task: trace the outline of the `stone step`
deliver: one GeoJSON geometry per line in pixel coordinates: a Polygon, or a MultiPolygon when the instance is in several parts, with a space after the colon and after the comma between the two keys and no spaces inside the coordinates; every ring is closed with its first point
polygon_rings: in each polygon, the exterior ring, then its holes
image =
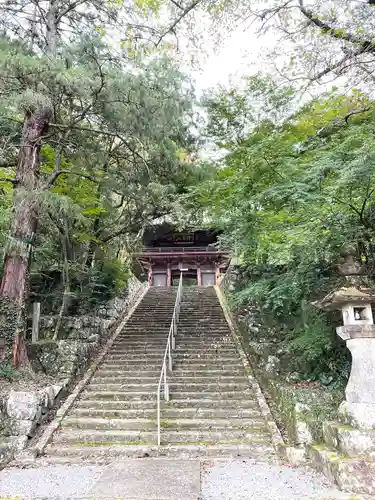
{"type": "Polygon", "coordinates": [[[211,305],[211,309],[215,311],[222,311],[221,307],[218,302],[216,296],[213,301],[212,299],[209,300],[203,299],[199,299],[198,302],[198,307],[197,305],[189,304],[187,301],[183,300],[181,304],[181,311],[197,311],[201,310],[201,306],[200,308],[199,305],[204,303],[208,303],[211,305]]]}
{"type": "Polygon", "coordinates": [[[114,362],[118,364],[135,364],[139,365],[140,364],[147,365],[148,363],[153,365],[158,364],[161,368],[161,364],[164,356],[164,352],[155,354],[151,353],[150,355],[144,354],[131,353],[127,354],[110,354],[105,358],[105,362],[114,362]]]}
{"type": "Polygon", "coordinates": [[[173,351],[173,354],[181,354],[189,356],[196,354],[198,356],[216,354],[231,355],[235,355],[238,357],[237,351],[234,345],[227,345],[229,344],[220,345],[220,343],[214,344],[210,343],[200,346],[188,346],[182,345],[178,342],[176,342],[176,347],[173,351]]]}
{"type": "Polygon", "coordinates": [[[143,311],[147,310],[147,307],[151,307],[156,310],[163,311],[163,310],[167,311],[175,309],[174,308],[175,303],[175,299],[174,297],[170,297],[164,296],[161,300],[157,300],[159,299],[154,297],[148,301],[149,297],[145,297],[143,301],[141,302],[136,310],[137,311],[143,311]]]}
{"type": "Polygon", "coordinates": [[[154,431],[156,427],[156,414],[154,411],[154,420],[140,418],[132,419],[128,418],[118,419],[120,418],[98,417],[94,416],[90,417],[80,417],[73,415],[64,418],[61,425],[65,432],[67,430],[81,429],[86,430],[127,430],[131,431],[135,430],[142,431],[142,430],[149,431],[154,431]]]}
{"type": "MultiPolygon", "coordinates": [[[[239,412],[253,410],[260,412],[256,398],[252,398],[233,400],[234,399],[225,400],[212,400],[208,399],[200,399],[172,400],[168,402],[161,400],[161,406],[163,411],[175,410],[182,411],[186,409],[200,411],[215,411],[219,410],[226,411],[231,410],[239,412]]],[[[75,408],[83,408],[105,410],[145,410],[154,409],[156,412],[156,396],[154,400],[150,399],[136,401],[110,398],[110,399],[84,397],[75,403],[75,408]]]]}
{"type": "MultiPolygon", "coordinates": [[[[219,361],[211,362],[207,360],[173,359],[173,371],[197,371],[201,370],[208,371],[212,370],[216,371],[221,370],[228,370],[241,369],[241,364],[238,362],[230,364],[228,363],[223,363],[219,361]]],[[[160,372],[162,365],[162,360],[151,361],[145,360],[140,361],[131,359],[125,361],[111,360],[106,359],[100,366],[100,369],[111,370],[118,370],[131,371],[134,369],[141,371],[146,370],[155,370],[160,372]]]]}
{"type": "Polygon", "coordinates": [[[156,387],[154,392],[145,391],[131,392],[118,392],[110,391],[112,392],[99,391],[87,390],[87,388],[82,395],[82,399],[110,400],[121,401],[142,401],[147,400],[156,401],[156,387]]]}
{"type": "MultiPolygon", "coordinates": [[[[156,426],[154,431],[124,430],[88,430],[80,429],[74,430],[62,429],[54,435],[53,442],[54,445],[71,443],[82,444],[94,443],[140,444],[144,443],[149,444],[155,444],[157,437],[156,426]]],[[[202,442],[211,443],[227,442],[246,443],[270,443],[270,437],[262,432],[243,430],[228,430],[224,429],[219,431],[179,430],[163,430],[162,435],[162,443],[198,443],[202,442]]]]}
{"type": "Polygon", "coordinates": [[[195,379],[193,381],[181,379],[177,377],[172,377],[169,384],[171,390],[175,391],[174,392],[182,390],[196,391],[198,393],[202,392],[219,391],[240,391],[244,390],[249,389],[249,383],[245,378],[241,378],[240,381],[222,381],[220,380],[208,381],[203,378],[201,382],[195,379]]]}
{"type": "MultiPolygon", "coordinates": [[[[197,429],[201,431],[230,430],[241,430],[261,432],[267,434],[268,432],[264,420],[246,419],[239,418],[225,419],[201,419],[197,418],[191,419],[168,419],[164,414],[161,423],[161,428],[165,429],[186,430],[193,430],[197,429]]],[[[156,427],[156,419],[134,418],[136,419],[125,418],[79,417],[74,414],[63,419],[62,426],[65,429],[119,430],[155,431],[156,427]]]]}
{"type": "Polygon", "coordinates": [[[146,329],[138,331],[134,329],[128,332],[124,332],[119,335],[116,340],[116,345],[119,343],[124,344],[128,342],[139,342],[144,343],[152,341],[155,342],[159,342],[165,344],[167,340],[169,332],[169,327],[165,329],[158,331],[153,330],[150,326],[150,329],[146,329]]]}
{"type": "Polygon", "coordinates": [[[147,335],[139,337],[118,338],[113,346],[120,346],[135,345],[133,346],[142,345],[163,345],[165,346],[167,341],[168,335],[166,335],[159,337],[153,337],[151,338],[147,335]]]}
{"type": "MultiPolygon", "coordinates": [[[[223,346],[214,347],[210,345],[203,347],[183,347],[177,344],[176,348],[173,351],[173,355],[193,356],[195,354],[199,357],[203,355],[209,355],[222,354],[227,356],[232,355],[238,356],[237,352],[234,346],[233,347],[223,346]]],[[[157,345],[151,345],[147,344],[143,345],[136,344],[133,346],[128,345],[122,346],[115,346],[110,350],[110,355],[119,354],[127,355],[128,353],[137,354],[164,354],[166,347],[166,341],[157,345]]]]}
{"type": "Polygon", "coordinates": [[[132,378],[149,377],[160,376],[161,366],[158,366],[157,369],[150,370],[144,369],[146,370],[137,370],[137,368],[131,369],[118,369],[114,370],[110,369],[103,369],[101,366],[95,373],[94,377],[117,377],[132,378]]]}
{"type": "Polygon", "coordinates": [[[151,303],[147,304],[140,304],[133,315],[132,319],[136,317],[146,317],[151,311],[156,317],[161,317],[172,316],[174,309],[174,305],[170,304],[164,304],[151,303]]]}
{"type": "Polygon", "coordinates": [[[215,400],[235,400],[241,402],[247,399],[251,399],[254,400],[254,395],[252,391],[248,388],[240,391],[222,391],[224,390],[214,391],[214,390],[202,392],[202,391],[174,391],[170,388],[170,398],[175,401],[187,399],[200,400],[208,399],[215,400]]]}
{"type": "Polygon", "coordinates": [[[336,422],[324,422],[323,427],[324,441],[328,447],[333,448],[344,455],[350,457],[358,457],[362,456],[368,458],[375,459],[375,430],[362,430],[345,426],[336,422]]]}
{"type": "MultiPolygon", "coordinates": [[[[224,353],[222,354],[214,352],[212,353],[197,353],[195,352],[189,353],[173,351],[173,359],[178,360],[185,360],[198,363],[202,360],[207,360],[211,362],[239,363],[239,357],[237,353],[229,354],[224,353]]],[[[143,354],[135,352],[123,353],[110,353],[105,357],[106,361],[128,362],[133,360],[137,362],[160,361],[163,357],[165,349],[156,353],[152,352],[143,354]]]]}
{"type": "Polygon", "coordinates": [[[207,329],[211,331],[216,331],[214,330],[223,331],[229,331],[229,325],[221,319],[216,321],[208,319],[204,321],[202,320],[196,320],[192,319],[186,320],[180,319],[178,323],[178,329],[183,329],[185,328],[189,330],[193,329],[194,327],[198,327],[201,329],[207,329]]]}
{"type": "Polygon", "coordinates": [[[206,370],[197,370],[193,367],[192,369],[185,368],[181,368],[179,364],[175,363],[173,367],[174,367],[172,374],[172,380],[176,377],[193,377],[195,376],[199,378],[211,378],[234,377],[241,377],[247,379],[244,369],[240,366],[239,368],[235,367],[228,369],[211,369],[208,366],[206,370]]]}
{"type": "Polygon", "coordinates": [[[214,307],[210,304],[205,304],[209,307],[199,307],[201,308],[187,307],[186,305],[182,305],[180,315],[180,320],[187,320],[191,318],[202,320],[202,321],[208,318],[217,318],[221,319],[225,317],[224,316],[222,310],[214,307]]]}
{"type": "Polygon", "coordinates": [[[162,322],[157,320],[153,321],[152,320],[146,321],[141,321],[137,319],[135,323],[127,325],[120,331],[124,333],[141,332],[152,334],[153,333],[161,333],[168,332],[170,328],[171,322],[171,317],[162,322]]]}
{"type": "Polygon", "coordinates": [[[91,381],[92,384],[120,384],[121,386],[126,388],[126,384],[134,385],[139,384],[140,387],[146,384],[152,384],[152,387],[155,387],[159,380],[160,373],[154,372],[156,373],[152,376],[147,377],[143,375],[139,377],[129,375],[128,377],[124,376],[117,376],[110,375],[104,376],[94,375],[91,381]]]}
{"type": "Polygon", "coordinates": [[[156,413],[156,398],[153,400],[127,401],[126,400],[102,399],[96,399],[84,398],[76,401],[74,409],[89,409],[90,411],[101,410],[110,412],[112,410],[143,410],[151,410],[156,413]]]}
{"type": "Polygon", "coordinates": [[[129,370],[135,369],[142,370],[158,370],[160,373],[161,367],[161,360],[158,362],[151,362],[144,361],[140,362],[137,360],[127,360],[126,362],[113,360],[104,360],[100,367],[102,369],[113,369],[122,370],[120,369],[129,370]]]}
{"type": "Polygon", "coordinates": [[[221,340],[224,338],[231,338],[228,330],[219,331],[215,330],[204,329],[200,329],[192,327],[190,331],[179,329],[177,335],[177,339],[180,339],[188,341],[196,340],[199,341],[214,341],[221,340]]]}
{"type": "MultiPolygon", "coordinates": [[[[194,418],[201,419],[217,419],[228,418],[251,419],[263,421],[261,411],[256,409],[208,408],[165,408],[163,405],[162,414],[162,419],[179,419],[177,418],[190,419],[194,418]]],[[[154,404],[151,408],[126,409],[118,408],[120,409],[112,408],[106,409],[101,406],[97,408],[86,407],[88,408],[76,407],[70,412],[70,416],[108,418],[132,419],[137,418],[152,419],[156,419],[156,408],[154,404]]]]}
{"type": "MultiPolygon", "coordinates": [[[[249,390],[249,385],[247,381],[243,382],[222,382],[218,381],[214,382],[195,382],[183,381],[179,382],[174,379],[169,382],[170,391],[174,394],[181,391],[195,391],[197,394],[223,391],[224,392],[249,390]]],[[[116,392],[125,391],[127,392],[150,391],[156,390],[157,382],[159,382],[155,379],[150,382],[122,382],[110,383],[105,380],[104,382],[99,382],[98,380],[94,380],[87,386],[86,390],[95,392],[102,391],[107,392],[112,391],[116,392]]]]}
{"type": "Polygon", "coordinates": [[[157,321],[148,321],[150,322],[137,321],[136,323],[127,325],[121,330],[121,334],[128,335],[136,334],[141,335],[147,334],[148,335],[166,334],[169,332],[171,325],[171,318],[163,322],[157,321]]]}
{"type": "Polygon", "coordinates": [[[353,492],[356,495],[352,498],[357,498],[357,494],[371,495],[375,495],[375,461],[368,458],[363,459],[363,457],[351,458],[340,454],[335,450],[322,446],[312,446],[308,446],[308,456],[316,469],[327,476],[331,481],[338,485],[340,489],[353,492]]]}
{"type": "Polygon", "coordinates": [[[153,331],[155,328],[155,331],[164,331],[169,329],[172,319],[172,315],[163,319],[163,320],[159,319],[155,319],[155,322],[152,318],[152,312],[148,312],[149,317],[148,321],[135,318],[133,322],[126,323],[121,331],[124,332],[130,332],[134,329],[135,331],[140,330],[146,330],[153,331]]]}
{"type": "Polygon", "coordinates": [[[202,339],[207,340],[214,340],[226,338],[230,338],[230,331],[227,329],[220,330],[216,328],[217,329],[202,328],[196,327],[192,327],[183,329],[181,326],[178,330],[177,337],[179,339],[195,340],[194,339],[198,340],[202,339]]]}
{"type": "MultiPolygon", "coordinates": [[[[255,401],[255,398],[250,388],[241,392],[237,391],[233,392],[234,391],[200,392],[184,391],[172,392],[170,395],[172,401],[187,400],[221,400],[220,405],[222,405],[222,400],[237,401],[241,404],[246,399],[255,401]]],[[[156,400],[156,386],[155,388],[155,392],[145,391],[120,391],[88,390],[86,389],[82,397],[84,399],[101,399],[106,400],[129,401],[156,400]]]]}
{"type": "Polygon", "coordinates": [[[135,338],[130,338],[123,340],[124,339],[117,340],[113,347],[125,347],[129,345],[142,347],[147,346],[156,346],[163,345],[165,347],[168,336],[166,335],[159,338],[156,338],[147,336],[135,338]]]}
{"type": "Polygon", "coordinates": [[[158,329],[154,328],[150,326],[151,327],[145,328],[139,328],[141,329],[132,328],[129,330],[123,330],[117,338],[116,341],[138,340],[145,341],[151,338],[157,340],[164,341],[164,339],[167,339],[169,333],[170,327],[165,327],[158,329]]]}
{"type": "Polygon", "coordinates": [[[230,353],[223,352],[221,355],[220,351],[218,352],[196,352],[198,351],[190,352],[184,352],[174,351],[173,354],[174,359],[179,360],[187,360],[196,362],[200,363],[200,360],[207,360],[210,362],[220,361],[224,362],[228,364],[232,363],[234,364],[239,363],[240,358],[236,350],[230,353]]]}
{"type": "MultiPolygon", "coordinates": [[[[171,386],[177,385],[190,386],[197,383],[209,387],[209,384],[215,384],[215,388],[217,383],[225,384],[236,383],[236,384],[241,383],[248,386],[248,382],[245,375],[239,376],[208,376],[202,377],[194,376],[192,372],[189,376],[182,376],[178,373],[174,373],[171,378],[171,386]]],[[[143,375],[139,376],[130,375],[126,376],[122,375],[120,376],[116,376],[110,373],[110,374],[103,376],[97,374],[92,378],[91,383],[98,384],[120,384],[122,385],[139,383],[140,385],[145,384],[158,382],[160,374],[156,372],[154,375],[148,377],[143,375]]]]}
{"type": "Polygon", "coordinates": [[[207,371],[212,370],[216,371],[221,369],[223,370],[240,369],[242,365],[238,362],[230,364],[226,363],[214,362],[210,362],[206,360],[191,360],[187,359],[177,360],[173,359],[173,371],[177,372],[189,370],[189,371],[196,370],[203,370],[207,371]]]}
{"type": "Polygon", "coordinates": [[[173,316],[172,312],[161,317],[154,317],[154,311],[150,310],[143,316],[138,316],[134,315],[130,320],[130,321],[125,324],[123,328],[124,331],[128,330],[132,327],[137,329],[138,328],[146,326],[150,327],[154,326],[158,329],[164,328],[170,325],[173,316]]]}
{"type": "Polygon", "coordinates": [[[119,337],[124,336],[124,337],[128,336],[132,337],[136,335],[143,336],[147,334],[150,338],[154,336],[162,336],[169,333],[170,326],[170,322],[165,325],[161,325],[157,323],[150,321],[150,324],[145,326],[137,324],[132,325],[126,324],[120,333],[119,337]]]}
{"type": "Polygon", "coordinates": [[[197,347],[195,348],[214,347],[235,347],[233,340],[230,336],[226,337],[220,337],[209,339],[211,338],[194,338],[194,337],[187,339],[181,336],[177,336],[176,341],[176,346],[185,348],[192,348],[197,347]]]}
{"type": "Polygon", "coordinates": [[[140,304],[136,310],[132,318],[137,317],[147,317],[151,312],[157,316],[161,317],[172,316],[174,309],[174,304],[166,304],[154,302],[149,303],[140,304]]]}
{"type": "Polygon", "coordinates": [[[160,457],[196,458],[201,457],[233,457],[256,458],[258,462],[272,463],[276,463],[277,459],[273,447],[266,443],[257,443],[253,442],[244,444],[237,443],[205,444],[201,442],[198,444],[188,444],[156,446],[138,445],[114,445],[110,443],[103,445],[92,443],[88,445],[77,444],[69,446],[57,446],[51,445],[47,447],[46,455],[37,460],[35,466],[52,465],[67,465],[75,463],[81,464],[83,459],[86,463],[105,464],[110,464],[115,459],[127,458],[160,457]]]}
{"type": "Polygon", "coordinates": [[[147,342],[141,343],[139,342],[131,344],[127,343],[122,344],[117,344],[112,347],[109,353],[110,354],[114,353],[119,354],[124,353],[128,353],[129,351],[134,352],[134,351],[144,353],[150,352],[155,354],[165,350],[167,342],[167,337],[159,342],[147,342]]]}
{"type": "MultiPolygon", "coordinates": [[[[191,348],[203,348],[207,347],[216,348],[234,348],[235,346],[232,337],[202,338],[195,338],[197,337],[188,338],[178,335],[176,338],[176,347],[191,348]]],[[[169,335],[167,334],[161,336],[155,337],[151,335],[146,335],[134,337],[130,336],[126,338],[117,338],[116,342],[113,347],[121,346],[125,347],[130,344],[135,345],[139,345],[140,347],[149,345],[152,346],[165,346],[169,335]]]]}
{"type": "Polygon", "coordinates": [[[220,326],[227,326],[224,316],[220,314],[216,315],[209,315],[204,312],[196,314],[187,314],[189,315],[180,314],[179,325],[185,325],[190,326],[195,324],[204,325],[212,325],[214,324],[220,326]]]}
{"type": "Polygon", "coordinates": [[[165,345],[153,346],[145,346],[143,347],[138,345],[131,347],[132,346],[120,347],[113,347],[109,354],[110,356],[115,355],[123,355],[128,356],[126,355],[130,354],[151,355],[157,355],[164,354],[166,347],[166,342],[165,345]]]}
{"type": "Polygon", "coordinates": [[[233,373],[228,376],[218,375],[207,373],[203,376],[200,376],[193,372],[188,375],[184,375],[179,372],[175,370],[172,374],[170,380],[171,386],[179,387],[181,384],[184,385],[198,384],[202,386],[210,387],[210,385],[214,386],[218,383],[227,386],[228,384],[232,385],[232,384],[236,385],[240,384],[249,387],[249,383],[247,378],[245,374],[240,375],[233,375],[233,373]]]}
{"type": "Polygon", "coordinates": [[[91,392],[89,391],[97,392],[101,391],[106,392],[112,391],[117,392],[125,391],[130,393],[133,392],[151,392],[156,391],[157,384],[155,379],[154,381],[143,383],[139,383],[135,382],[131,383],[100,383],[96,381],[92,381],[86,388],[85,390],[91,392]]]}

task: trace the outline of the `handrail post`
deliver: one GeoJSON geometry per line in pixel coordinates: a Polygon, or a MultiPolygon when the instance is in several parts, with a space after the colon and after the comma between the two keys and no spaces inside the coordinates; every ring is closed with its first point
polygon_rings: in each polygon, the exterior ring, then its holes
{"type": "Polygon", "coordinates": [[[157,438],[158,446],[160,446],[161,442],[161,438],[160,419],[160,386],[159,386],[157,394],[157,438]]]}
{"type": "Polygon", "coordinates": [[[175,332],[173,329],[171,338],[172,344],[172,350],[176,349],[175,348],[175,332]]]}
{"type": "Polygon", "coordinates": [[[164,364],[163,368],[164,374],[164,396],[166,401],[169,401],[169,387],[167,379],[167,373],[166,360],[164,360],[164,364]]]}
{"type": "MultiPolygon", "coordinates": [[[[172,356],[171,356],[171,343],[169,342],[169,344],[168,344],[168,356],[169,356],[169,372],[171,373],[172,372],[172,356]]],[[[174,337],[172,332],[172,339],[174,339],[174,337]]],[[[173,340],[172,340],[172,344],[173,344],[173,340]]],[[[173,345],[172,348],[173,348],[173,345]]]]}

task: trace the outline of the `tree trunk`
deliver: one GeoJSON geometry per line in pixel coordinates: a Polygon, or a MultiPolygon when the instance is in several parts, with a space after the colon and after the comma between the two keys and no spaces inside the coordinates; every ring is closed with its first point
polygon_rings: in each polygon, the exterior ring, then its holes
{"type": "Polygon", "coordinates": [[[3,277],[0,286],[0,340],[2,337],[9,353],[11,344],[13,343],[12,361],[15,366],[27,363],[27,356],[24,339],[24,334],[26,326],[26,318],[25,303],[29,287],[29,272],[32,244],[37,225],[37,203],[32,197],[38,188],[39,180],[41,139],[47,131],[51,115],[51,106],[45,105],[26,113],[22,134],[21,145],[16,170],[16,181],[13,202],[13,220],[8,243],[5,250],[3,277]]]}
{"type": "Polygon", "coordinates": [[[57,13],[57,9],[56,0],[50,0],[48,9],[47,13],[46,26],[46,33],[47,51],[52,57],[56,56],[57,32],[57,21],[56,17],[57,13]]]}

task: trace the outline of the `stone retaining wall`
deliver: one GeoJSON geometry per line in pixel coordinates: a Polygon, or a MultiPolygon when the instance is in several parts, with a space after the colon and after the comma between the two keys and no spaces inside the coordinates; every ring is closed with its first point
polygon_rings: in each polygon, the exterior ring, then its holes
{"type": "MultiPolygon", "coordinates": [[[[257,308],[254,304],[246,304],[235,311],[232,315],[240,336],[243,348],[253,368],[254,373],[267,399],[274,417],[283,435],[286,445],[285,449],[279,451],[292,462],[301,462],[305,456],[305,447],[314,443],[323,442],[323,425],[326,420],[334,417],[336,413],[338,402],[329,391],[311,385],[306,387],[287,382],[280,374],[288,358],[280,347],[278,333],[260,323],[257,308]]],[[[240,277],[238,268],[230,267],[220,283],[220,287],[230,303],[230,295],[235,290],[237,281],[240,277]]]]}
{"type": "Polygon", "coordinates": [[[62,331],[64,338],[57,340],[52,340],[57,318],[44,318],[41,331],[44,338],[38,342],[28,345],[28,353],[33,370],[53,378],[55,385],[50,385],[33,391],[18,391],[12,390],[0,398],[0,468],[8,462],[14,454],[22,450],[53,407],[56,407],[76,378],[84,373],[91,358],[101,345],[107,341],[118,324],[145,291],[149,284],[140,282],[135,278],[130,278],[125,294],[112,301],[101,309],[101,315],[64,318],[62,331]]]}
{"type": "MultiPolygon", "coordinates": [[[[128,281],[126,288],[121,295],[95,309],[90,315],[64,317],[58,336],[59,339],[69,339],[93,342],[102,340],[107,334],[109,329],[130,309],[140,295],[148,285],[139,281],[136,277],[131,277],[128,281]]],[[[39,340],[49,340],[53,339],[56,325],[58,320],[58,316],[42,316],[40,317],[39,340]]]]}
{"type": "Polygon", "coordinates": [[[48,413],[59,401],[64,394],[64,390],[66,383],[47,386],[39,390],[31,391],[16,391],[12,390],[7,394],[0,398],[0,424],[1,428],[0,453],[0,469],[12,458],[13,454],[24,449],[30,438],[32,438],[40,425],[47,417],[48,413]]]}

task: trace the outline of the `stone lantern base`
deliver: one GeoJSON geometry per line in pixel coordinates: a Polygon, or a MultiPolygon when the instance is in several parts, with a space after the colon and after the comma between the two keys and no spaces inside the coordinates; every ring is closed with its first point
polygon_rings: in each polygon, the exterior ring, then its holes
{"type": "Polygon", "coordinates": [[[349,325],[337,328],[337,332],[340,337],[346,341],[346,344],[352,355],[352,365],[349,380],[345,391],[346,399],[341,405],[339,410],[341,417],[347,424],[360,429],[366,429],[370,430],[375,428],[375,325],[349,325]]]}
{"type": "Polygon", "coordinates": [[[353,403],[345,401],[340,404],[339,411],[340,420],[347,425],[356,428],[364,430],[371,430],[375,429],[375,404],[357,403],[353,403]]]}

